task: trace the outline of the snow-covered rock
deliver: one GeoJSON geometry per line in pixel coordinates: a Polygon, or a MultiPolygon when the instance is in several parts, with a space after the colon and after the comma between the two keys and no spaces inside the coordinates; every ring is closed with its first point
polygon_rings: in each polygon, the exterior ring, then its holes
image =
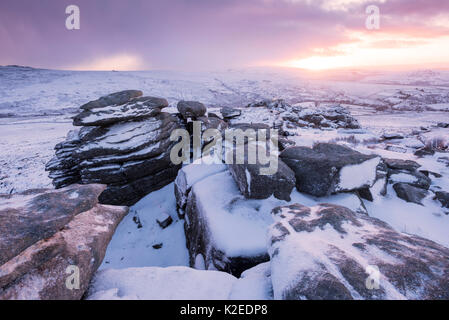
{"type": "Polygon", "coordinates": [[[449,281],[447,275],[449,268],[449,249],[423,238],[397,232],[384,222],[366,215],[356,213],[344,207],[328,204],[322,204],[311,208],[297,204],[273,209],[273,214],[276,221],[270,229],[269,251],[271,260],[271,277],[275,299],[449,299],[449,281]]]}
{"type": "Polygon", "coordinates": [[[278,159],[277,162],[278,167],[275,174],[269,175],[262,175],[260,169],[266,167],[259,164],[233,164],[229,165],[229,169],[238,186],[241,193],[248,199],[266,199],[272,196],[276,197],[277,199],[290,201],[290,195],[296,183],[295,174],[282,160],[278,159]]]}
{"type": "Polygon", "coordinates": [[[377,167],[381,161],[380,157],[373,155],[366,155],[341,145],[326,143],[319,143],[312,148],[304,147],[294,147],[286,149],[281,153],[280,158],[295,172],[296,178],[296,186],[298,191],[307,193],[316,196],[326,196],[334,193],[354,190],[372,187],[377,179],[377,167]]]}
{"type": "Polygon", "coordinates": [[[185,166],[179,171],[175,181],[175,194],[178,210],[180,210],[182,216],[187,203],[188,196],[191,190],[191,187],[196,183],[207,177],[227,170],[227,166],[224,164],[204,164],[199,160],[189,165],[185,166]]]}
{"type": "Polygon", "coordinates": [[[238,117],[242,114],[242,110],[240,109],[232,108],[228,107],[226,108],[222,108],[220,111],[220,112],[224,119],[230,119],[238,117]]]}
{"type": "Polygon", "coordinates": [[[105,189],[102,185],[75,185],[59,190],[31,190],[21,194],[2,196],[2,204],[0,211],[0,299],[34,299],[53,300],[80,299],[86,290],[90,280],[102,261],[108,244],[117,226],[128,211],[128,207],[115,207],[98,204],[97,196],[105,189]]]}
{"type": "Polygon", "coordinates": [[[273,222],[269,212],[271,201],[248,200],[243,197],[229,171],[224,171],[209,176],[193,184],[189,194],[186,209],[186,218],[185,231],[191,266],[194,266],[200,255],[206,269],[225,271],[237,276],[247,269],[268,260],[266,244],[266,233],[268,226],[273,222]]]}
{"type": "Polygon", "coordinates": [[[99,271],[95,277],[89,290],[87,299],[92,300],[223,300],[228,299],[233,287],[237,280],[234,276],[224,272],[214,271],[207,271],[197,270],[185,267],[169,267],[165,268],[153,267],[147,267],[143,268],[131,268],[118,270],[110,269],[99,271]]]}
{"type": "Polygon", "coordinates": [[[175,142],[169,141],[172,130],[183,126],[175,115],[159,111],[167,104],[165,100],[157,98],[132,98],[126,103],[125,99],[137,94],[133,92],[119,92],[92,102],[82,107],[85,111],[80,114],[91,113],[89,117],[82,116],[83,122],[75,121],[75,125],[80,124],[89,124],[69,133],[66,140],[55,147],[55,157],[45,166],[57,189],[75,183],[87,184],[96,183],[108,184],[107,189],[100,195],[100,201],[105,204],[122,205],[132,205],[152,191],[157,190],[173,181],[180,167],[172,163],[170,159],[170,151],[175,142]],[[89,123],[85,120],[101,113],[102,120],[89,123]],[[106,105],[112,102],[122,103],[118,105],[106,105]],[[101,126],[92,126],[92,124],[101,124],[101,126]],[[141,114],[134,113],[137,109],[141,114]]]}
{"type": "Polygon", "coordinates": [[[123,121],[144,119],[158,115],[162,109],[168,106],[167,100],[161,98],[151,97],[138,97],[140,98],[135,98],[121,105],[109,105],[102,107],[91,108],[80,113],[73,118],[75,126],[104,126],[123,121]]]}
{"type": "Polygon", "coordinates": [[[448,208],[449,210],[449,192],[442,191],[438,191],[436,192],[435,193],[435,200],[438,200],[444,208],[448,208]]]}
{"type": "Polygon", "coordinates": [[[229,300],[272,300],[272,293],[269,263],[264,263],[244,272],[239,280],[226,272],[198,270],[181,266],[163,268],[157,267],[149,267],[118,269],[108,269],[98,272],[92,282],[87,296],[87,300],[229,300]]]}

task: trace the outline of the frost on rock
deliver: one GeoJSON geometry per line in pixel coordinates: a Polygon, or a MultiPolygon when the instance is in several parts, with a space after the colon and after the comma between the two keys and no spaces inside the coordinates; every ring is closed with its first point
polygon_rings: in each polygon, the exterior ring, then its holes
{"type": "Polygon", "coordinates": [[[449,249],[423,238],[397,232],[384,222],[366,215],[356,213],[344,207],[330,204],[322,204],[312,208],[296,204],[273,209],[273,214],[276,221],[271,227],[269,233],[269,250],[271,261],[271,275],[275,299],[449,299],[449,249]],[[372,270],[379,270],[378,281],[371,280],[372,270]]]}
{"type": "Polygon", "coordinates": [[[185,166],[179,171],[175,181],[175,193],[178,210],[183,211],[187,203],[187,199],[190,192],[192,186],[196,183],[207,177],[220,172],[227,170],[227,166],[224,164],[208,164],[210,165],[202,164],[201,159],[191,164],[186,166],[185,166]]]}
{"type": "Polygon", "coordinates": [[[375,155],[366,155],[344,146],[327,143],[319,143],[312,148],[304,147],[295,147],[289,148],[281,153],[280,158],[295,172],[296,178],[296,186],[298,191],[307,193],[316,196],[326,196],[333,193],[343,191],[349,191],[372,187],[376,180],[377,175],[376,171],[381,159],[375,155]]]}
{"type": "Polygon", "coordinates": [[[190,265],[194,267],[196,258],[200,253],[204,258],[206,269],[225,271],[237,276],[247,269],[260,263],[268,260],[266,245],[266,233],[268,226],[273,222],[269,213],[272,206],[272,201],[246,200],[238,189],[228,170],[208,176],[193,185],[189,194],[186,209],[186,222],[185,229],[190,258],[190,265]]]}
{"type": "Polygon", "coordinates": [[[82,111],[74,120],[74,125],[85,125],[81,128],[69,134],[66,140],[55,147],[55,156],[46,166],[54,185],[58,188],[74,183],[81,183],[86,184],[97,183],[108,184],[107,189],[100,195],[100,202],[107,204],[132,205],[150,192],[160,189],[174,180],[180,167],[173,164],[170,159],[170,151],[175,142],[170,141],[170,135],[173,130],[183,126],[177,117],[160,111],[168,104],[164,99],[148,97],[134,97],[142,93],[131,91],[126,91],[110,95],[89,103],[81,107],[82,111]]]}

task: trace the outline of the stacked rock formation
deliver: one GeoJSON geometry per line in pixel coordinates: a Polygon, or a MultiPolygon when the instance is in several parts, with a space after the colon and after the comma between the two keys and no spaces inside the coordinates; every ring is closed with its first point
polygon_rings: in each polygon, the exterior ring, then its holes
{"type": "Polygon", "coordinates": [[[56,155],[47,165],[46,169],[50,171],[50,175],[56,188],[60,188],[75,183],[89,184],[94,183],[108,184],[106,189],[100,196],[100,202],[105,204],[120,205],[132,205],[150,192],[160,189],[174,180],[180,167],[172,164],[170,160],[170,153],[171,147],[175,142],[169,141],[172,130],[182,127],[182,123],[177,116],[160,111],[169,105],[165,99],[150,97],[143,97],[141,91],[130,90],[112,94],[86,104],[81,107],[82,112],[74,117],[74,125],[82,128],[70,132],[66,140],[55,147],[56,155]]]}

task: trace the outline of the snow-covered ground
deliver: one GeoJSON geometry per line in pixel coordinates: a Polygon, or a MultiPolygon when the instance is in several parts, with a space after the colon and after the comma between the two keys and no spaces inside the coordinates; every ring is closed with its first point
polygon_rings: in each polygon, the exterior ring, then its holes
{"type": "MultiPolygon", "coordinates": [[[[73,129],[71,117],[80,105],[112,92],[128,89],[142,90],[144,94],[166,98],[173,107],[179,99],[203,101],[208,107],[230,106],[241,107],[264,98],[282,98],[291,103],[308,103],[314,105],[339,102],[346,106],[360,123],[363,129],[353,130],[335,129],[323,130],[307,128],[297,130],[298,135],[291,138],[299,145],[311,146],[318,141],[344,143],[363,153],[374,153],[386,158],[416,160],[424,169],[442,174],[442,178],[432,178],[432,187],[449,191],[449,168],[437,159],[448,154],[438,154],[417,159],[410,150],[423,142],[405,138],[399,149],[384,150],[389,142],[379,142],[378,138],[383,134],[392,132],[408,135],[422,127],[432,128],[430,132],[421,134],[427,139],[437,136],[448,140],[448,130],[436,127],[439,122],[449,122],[449,76],[449,72],[381,73],[354,73],[335,75],[333,80],[288,70],[232,70],[224,72],[196,73],[164,72],[82,72],[39,70],[24,68],[0,67],[0,193],[12,193],[34,188],[47,188],[52,186],[44,167],[54,153],[54,146],[63,140],[69,130],[73,129]]],[[[198,287],[198,298],[264,297],[270,297],[261,281],[252,281],[251,271],[248,277],[240,279],[218,273],[209,275],[211,280],[222,286],[221,292],[208,292],[204,284],[204,276],[184,268],[189,262],[184,233],[184,220],[178,219],[173,188],[172,184],[147,196],[134,206],[118,228],[109,246],[94,287],[95,291],[90,298],[195,298],[182,291],[173,296],[170,292],[154,292],[143,289],[150,286],[161,287],[159,274],[169,274],[173,281],[180,281],[187,275],[184,285],[198,287]],[[163,230],[155,221],[162,213],[172,216],[173,223],[163,230]],[[129,273],[141,275],[142,282],[130,279],[129,273]],[[173,269],[158,269],[171,266],[178,266],[173,269]],[[247,290],[258,286],[257,290],[247,290]]],[[[368,214],[385,221],[399,231],[420,235],[449,247],[449,220],[434,199],[425,199],[424,206],[405,202],[397,198],[389,185],[388,195],[365,203],[368,214]]],[[[301,203],[310,207],[322,202],[330,202],[346,206],[354,210],[362,210],[359,199],[351,194],[340,194],[323,199],[303,195],[294,189],[290,203],[301,203]]],[[[272,222],[269,216],[261,218],[257,236],[272,222]]],[[[264,202],[268,209],[288,202],[271,198],[264,202]]],[[[265,245],[262,235],[253,238],[262,249],[265,245]]],[[[228,239],[232,243],[240,239],[228,239]]]]}

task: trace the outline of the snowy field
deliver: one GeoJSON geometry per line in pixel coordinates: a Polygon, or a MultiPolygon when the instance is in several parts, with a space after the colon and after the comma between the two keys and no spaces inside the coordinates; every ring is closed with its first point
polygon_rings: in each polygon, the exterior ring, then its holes
{"type": "MultiPolygon", "coordinates": [[[[449,72],[433,72],[428,71],[396,74],[354,73],[334,75],[333,80],[321,79],[319,75],[311,75],[285,70],[234,70],[211,73],[139,72],[81,72],[38,70],[25,68],[0,67],[0,193],[14,193],[33,188],[50,188],[51,182],[43,168],[53,155],[55,144],[61,142],[73,127],[71,118],[82,104],[113,92],[129,89],[142,90],[145,95],[165,97],[173,108],[180,99],[201,101],[211,108],[224,106],[241,107],[262,99],[281,98],[290,103],[310,103],[315,104],[342,103],[362,125],[363,130],[320,129],[298,129],[298,135],[291,138],[299,145],[311,146],[317,142],[340,142],[366,154],[372,153],[388,158],[413,160],[422,165],[422,169],[440,173],[442,177],[433,179],[432,188],[449,190],[449,167],[437,160],[446,154],[437,153],[433,156],[417,158],[409,151],[423,142],[405,138],[399,147],[388,149],[386,143],[371,143],[383,134],[392,132],[407,135],[421,127],[434,128],[427,135],[430,140],[432,135],[448,140],[448,130],[436,127],[439,122],[449,122],[449,72]]],[[[125,298],[156,298],[151,291],[140,292],[142,284],[132,282],[126,274],[136,268],[142,279],[148,276],[166,272],[162,269],[143,268],[176,266],[180,277],[191,271],[182,268],[190,263],[185,243],[184,222],[177,217],[173,183],[147,196],[134,206],[119,226],[109,246],[97,279],[99,295],[90,298],[117,298],[117,292],[110,279],[122,279],[125,298]],[[161,229],[155,220],[161,213],[172,216],[173,222],[167,229],[161,229]]],[[[291,203],[271,198],[264,204],[270,207],[292,203],[301,203],[307,206],[313,206],[321,202],[330,202],[346,206],[354,210],[365,210],[371,215],[387,222],[398,231],[420,235],[449,247],[449,218],[432,199],[425,199],[425,206],[407,203],[391,195],[395,192],[388,189],[388,196],[376,198],[363,209],[355,195],[342,194],[320,199],[301,194],[294,189],[291,203]]],[[[211,280],[226,287],[227,296],[248,297],[247,287],[257,282],[245,280],[210,274],[211,280]]],[[[254,297],[267,297],[264,287],[257,292],[251,291],[254,297]]],[[[210,298],[227,298],[214,292],[210,298]]],[[[193,285],[187,281],[185,285],[193,285]]]]}

